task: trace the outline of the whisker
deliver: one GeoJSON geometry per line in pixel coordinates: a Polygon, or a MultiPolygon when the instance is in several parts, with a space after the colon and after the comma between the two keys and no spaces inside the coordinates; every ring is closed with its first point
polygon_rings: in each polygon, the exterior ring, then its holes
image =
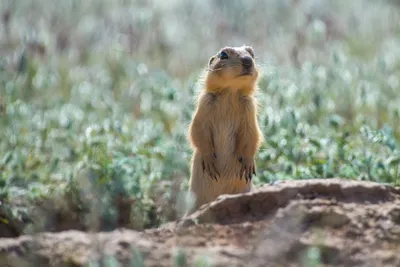
{"type": "Polygon", "coordinates": [[[207,69],[209,72],[213,72],[221,70],[227,67],[234,67],[241,66],[241,63],[230,63],[232,64],[227,64],[221,65],[217,68],[212,69],[208,67],[207,69]]]}

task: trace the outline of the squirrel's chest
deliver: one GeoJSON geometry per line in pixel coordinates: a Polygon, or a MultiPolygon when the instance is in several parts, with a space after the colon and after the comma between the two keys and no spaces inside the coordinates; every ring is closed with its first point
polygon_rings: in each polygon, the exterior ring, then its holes
{"type": "Polygon", "coordinates": [[[214,104],[212,112],[216,117],[217,120],[221,123],[230,123],[233,121],[240,121],[245,115],[245,101],[235,94],[227,94],[229,95],[222,96],[217,99],[214,104]]]}
{"type": "Polygon", "coordinates": [[[219,140],[220,143],[230,142],[234,141],[235,136],[239,129],[241,122],[245,119],[246,113],[244,112],[243,103],[237,98],[233,96],[229,96],[221,99],[217,102],[214,109],[212,113],[214,117],[213,123],[215,131],[214,134],[219,140]]]}

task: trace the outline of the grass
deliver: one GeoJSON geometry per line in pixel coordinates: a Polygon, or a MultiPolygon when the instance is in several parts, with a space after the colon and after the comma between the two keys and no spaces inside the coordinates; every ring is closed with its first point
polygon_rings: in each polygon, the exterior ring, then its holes
{"type": "Polygon", "coordinates": [[[399,83],[400,75],[400,28],[396,7],[384,1],[325,1],[326,6],[315,6],[315,1],[234,1],[229,5],[222,1],[195,1],[188,3],[171,2],[168,6],[159,1],[67,1],[55,4],[47,0],[34,1],[1,1],[2,24],[0,54],[0,198],[4,212],[3,223],[20,222],[22,232],[79,228],[89,230],[107,230],[122,226],[138,229],[152,227],[177,218],[182,211],[181,198],[187,187],[191,154],[186,139],[187,126],[193,112],[197,78],[210,57],[222,46],[248,44],[254,46],[262,72],[258,97],[260,104],[259,119],[266,141],[257,155],[258,176],[253,181],[258,185],[283,179],[298,179],[339,177],[400,185],[400,105],[399,83]]]}

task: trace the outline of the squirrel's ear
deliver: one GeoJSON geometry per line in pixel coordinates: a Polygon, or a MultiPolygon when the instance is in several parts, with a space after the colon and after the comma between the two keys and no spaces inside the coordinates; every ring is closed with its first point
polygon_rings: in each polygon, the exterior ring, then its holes
{"type": "Polygon", "coordinates": [[[254,52],[253,48],[249,46],[245,46],[245,50],[249,52],[252,57],[254,58],[254,52]]]}
{"type": "Polygon", "coordinates": [[[210,66],[216,57],[214,56],[212,56],[209,60],[208,65],[210,66]]]}

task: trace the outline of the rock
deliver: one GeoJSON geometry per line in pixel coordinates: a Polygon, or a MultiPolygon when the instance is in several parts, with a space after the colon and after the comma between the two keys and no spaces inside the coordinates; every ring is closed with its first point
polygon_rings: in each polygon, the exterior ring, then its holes
{"type": "Polygon", "coordinates": [[[115,264],[107,266],[194,266],[196,262],[209,263],[205,266],[314,266],[318,263],[328,266],[400,266],[400,226],[399,222],[400,190],[386,185],[368,182],[360,182],[337,179],[315,179],[317,180],[285,181],[275,185],[266,185],[250,193],[220,197],[215,201],[203,206],[190,216],[155,229],[151,229],[140,232],[126,229],[120,229],[110,232],[89,233],[75,230],[53,233],[45,233],[0,239],[0,263],[7,267],[54,266],[86,266],[90,262],[110,262],[115,264]]]}

